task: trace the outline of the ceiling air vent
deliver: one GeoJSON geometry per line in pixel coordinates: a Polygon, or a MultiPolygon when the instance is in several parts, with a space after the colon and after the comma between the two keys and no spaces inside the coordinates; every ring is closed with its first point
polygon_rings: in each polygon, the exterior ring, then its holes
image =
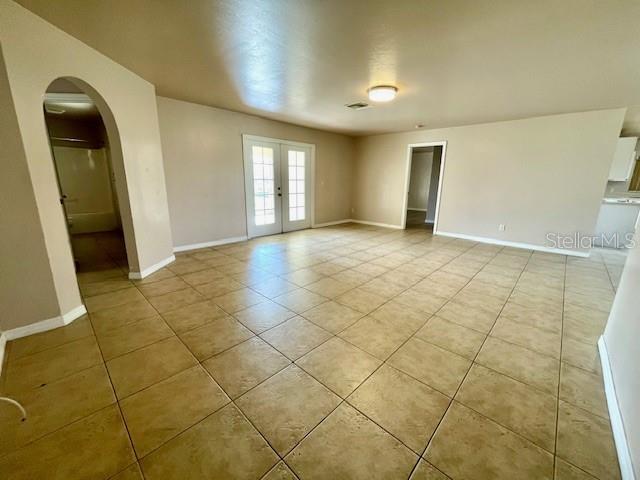
{"type": "Polygon", "coordinates": [[[362,102],[355,102],[357,103],[347,104],[346,107],[355,110],[359,110],[369,108],[370,106],[369,104],[362,102]]]}

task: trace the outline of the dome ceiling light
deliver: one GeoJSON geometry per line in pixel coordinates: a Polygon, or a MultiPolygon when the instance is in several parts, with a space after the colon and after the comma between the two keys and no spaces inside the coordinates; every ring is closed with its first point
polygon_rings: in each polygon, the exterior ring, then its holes
{"type": "Polygon", "coordinates": [[[376,102],[388,102],[393,100],[396,96],[398,91],[397,87],[388,85],[378,85],[368,89],[368,97],[371,101],[376,102]]]}

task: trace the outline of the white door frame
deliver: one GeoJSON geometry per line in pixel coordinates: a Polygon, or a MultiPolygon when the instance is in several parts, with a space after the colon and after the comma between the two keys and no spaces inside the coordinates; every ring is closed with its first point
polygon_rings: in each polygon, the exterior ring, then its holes
{"type": "Polygon", "coordinates": [[[444,141],[425,142],[408,144],[407,149],[407,157],[405,177],[405,183],[403,192],[404,198],[402,203],[403,207],[401,214],[402,221],[401,224],[402,228],[406,229],[408,201],[408,197],[410,182],[413,149],[419,147],[433,147],[438,146],[442,147],[442,151],[438,183],[438,187],[435,212],[433,233],[436,234],[437,230],[442,189],[445,165],[447,141],[443,140],[444,141]]]}
{"type": "MultiPolygon", "coordinates": [[[[309,200],[311,223],[311,228],[316,227],[315,218],[315,167],[316,145],[314,144],[306,143],[283,139],[246,134],[242,134],[242,156],[243,174],[246,180],[246,172],[244,166],[245,153],[247,150],[247,142],[254,141],[268,142],[290,144],[290,145],[310,148],[310,181],[309,200]]],[[[245,208],[244,207],[247,232],[247,237],[250,238],[248,233],[249,231],[247,210],[246,197],[246,185],[244,181],[243,184],[244,188],[245,208]]]]}

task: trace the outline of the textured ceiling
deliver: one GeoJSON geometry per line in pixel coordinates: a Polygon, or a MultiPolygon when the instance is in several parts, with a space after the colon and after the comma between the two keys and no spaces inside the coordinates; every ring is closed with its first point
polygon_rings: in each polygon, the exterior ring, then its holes
{"type": "MultiPolygon", "coordinates": [[[[417,0],[386,1],[378,0],[200,0],[21,0],[17,2],[155,84],[159,95],[260,115],[265,117],[352,134],[364,134],[408,130],[419,124],[433,128],[604,108],[640,105],[640,2],[636,0],[455,0],[439,1],[417,0]],[[366,99],[366,89],[374,84],[396,84],[400,91],[396,101],[356,112],[343,105],[366,99]]],[[[636,114],[626,131],[640,128],[636,114]]]]}

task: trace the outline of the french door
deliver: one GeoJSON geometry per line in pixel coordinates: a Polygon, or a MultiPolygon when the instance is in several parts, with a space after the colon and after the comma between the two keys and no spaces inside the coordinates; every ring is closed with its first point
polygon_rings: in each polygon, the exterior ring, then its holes
{"type": "Polygon", "coordinates": [[[248,236],[253,237],[274,234],[307,228],[311,227],[311,160],[312,146],[254,137],[243,135],[246,204],[248,236]]]}

